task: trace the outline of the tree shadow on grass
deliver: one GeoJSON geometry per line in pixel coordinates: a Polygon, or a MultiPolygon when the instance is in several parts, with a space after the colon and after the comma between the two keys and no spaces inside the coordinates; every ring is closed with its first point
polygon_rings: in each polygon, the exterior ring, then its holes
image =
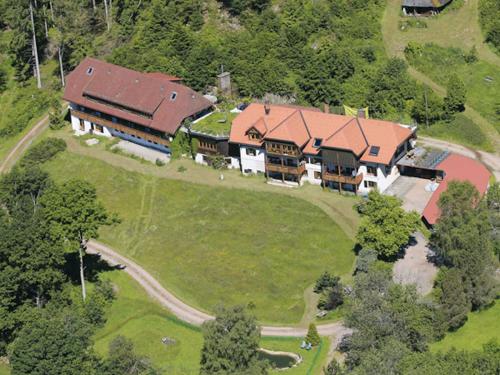
{"type": "MultiPolygon", "coordinates": [[[[119,270],[123,268],[121,265],[112,266],[104,260],[97,254],[86,254],[84,257],[84,266],[85,280],[88,281],[93,282],[97,281],[101,273],[115,270],[119,270]]],[[[64,271],[72,283],[76,284],[80,284],[80,270],[78,253],[73,253],[65,254],[66,262],[64,271]]]]}

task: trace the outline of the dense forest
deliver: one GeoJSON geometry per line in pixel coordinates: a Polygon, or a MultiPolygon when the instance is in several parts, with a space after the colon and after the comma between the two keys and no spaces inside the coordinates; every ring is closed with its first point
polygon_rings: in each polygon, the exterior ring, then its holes
{"type": "MultiPolygon", "coordinates": [[[[13,87],[22,89],[12,102],[15,110],[6,127],[0,127],[0,136],[7,137],[21,132],[33,116],[52,105],[51,122],[57,125],[58,100],[66,75],[86,56],[96,56],[117,64],[144,71],[158,71],[182,77],[187,84],[200,91],[210,91],[222,69],[230,72],[239,97],[258,98],[274,93],[283,100],[340,111],[341,106],[369,107],[370,116],[406,122],[431,123],[452,118],[465,107],[466,89],[459,76],[450,77],[444,100],[411,80],[404,60],[387,58],[382,44],[379,21],[386,1],[382,0],[46,0],[0,0],[0,92],[13,87]],[[50,69],[49,78],[40,73],[38,65],[50,69]]],[[[440,270],[432,295],[420,299],[414,288],[395,284],[391,278],[390,264],[416,228],[418,219],[405,215],[398,201],[373,194],[358,207],[363,219],[357,239],[361,246],[349,296],[344,295],[337,277],[325,287],[322,303],[334,307],[344,303],[346,323],[355,333],[340,343],[345,361],[332,361],[325,370],[326,374],[494,374],[500,369],[500,349],[494,341],[476,352],[431,353],[428,345],[464,325],[469,312],[491,307],[497,295],[497,285],[493,276],[500,248],[498,234],[500,190],[496,183],[482,200],[472,184],[452,184],[439,203],[444,214],[430,238],[440,270]],[[394,231],[382,231],[392,224],[394,231]]],[[[109,266],[85,254],[86,240],[97,235],[99,227],[114,224],[117,219],[100,204],[94,187],[79,180],[57,185],[40,166],[66,147],[63,141],[49,139],[34,147],[0,183],[0,357],[8,355],[13,374],[93,374],[156,373],[148,360],[137,355],[129,340],[120,337],[111,344],[107,359],[93,353],[91,335],[105,323],[105,307],[113,303],[113,288],[99,279],[99,269],[109,266]]],[[[239,307],[222,311],[216,321],[204,327],[205,343],[202,353],[201,373],[230,373],[264,374],[268,370],[256,359],[259,335],[256,320],[239,307]],[[229,326],[235,328],[230,340],[223,340],[229,326]],[[228,355],[221,357],[221,346],[228,355]]],[[[483,0],[481,14],[486,39],[498,47],[498,20],[489,16],[495,13],[496,0],[483,0]]],[[[405,52],[409,62],[418,57],[423,47],[412,43],[405,52]]]]}
{"type": "Polygon", "coordinates": [[[371,114],[375,117],[410,121],[414,99],[418,93],[417,85],[407,76],[405,62],[398,60],[388,60],[382,45],[379,21],[385,2],[381,0],[332,1],[324,0],[313,1],[295,0],[274,2],[266,1],[211,1],[125,0],[110,2],[99,0],[94,1],[42,0],[33,3],[34,26],[30,22],[29,1],[1,0],[0,11],[3,27],[14,31],[8,49],[18,82],[23,82],[33,75],[35,60],[32,55],[32,26],[36,31],[36,44],[40,62],[55,60],[61,67],[54,70],[54,77],[69,72],[84,56],[91,55],[104,58],[118,64],[145,71],[159,71],[183,77],[186,83],[198,90],[203,91],[214,85],[216,76],[223,69],[232,73],[232,78],[240,96],[260,98],[267,93],[281,95],[291,101],[318,106],[327,103],[333,107],[343,104],[360,107],[369,105],[371,114]]]}

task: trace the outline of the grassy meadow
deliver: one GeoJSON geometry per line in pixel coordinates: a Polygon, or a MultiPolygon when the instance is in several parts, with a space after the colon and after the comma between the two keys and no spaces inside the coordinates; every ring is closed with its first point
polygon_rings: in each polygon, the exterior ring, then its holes
{"type": "MultiPolygon", "coordinates": [[[[171,315],[147,295],[140,286],[124,272],[116,270],[102,274],[102,278],[112,281],[116,291],[116,299],[108,309],[106,313],[107,319],[105,326],[98,331],[94,338],[96,352],[103,356],[107,355],[109,343],[118,335],[126,336],[134,342],[137,352],[150,358],[156,366],[160,368],[163,373],[175,375],[194,375],[199,373],[200,352],[203,342],[202,334],[200,328],[181,322],[171,315]],[[161,342],[162,337],[168,337],[175,340],[174,344],[166,345],[161,342]]],[[[323,340],[321,346],[310,351],[300,350],[301,339],[293,338],[270,338],[264,337],[261,346],[269,350],[291,351],[298,353],[303,357],[303,362],[297,367],[286,372],[291,375],[300,374],[320,374],[328,352],[328,341],[323,340]]]]}
{"type": "Polygon", "coordinates": [[[465,61],[464,55],[467,51],[457,48],[446,48],[432,43],[420,45],[419,53],[414,53],[407,56],[410,64],[439,84],[445,88],[451,74],[457,74],[464,83],[467,89],[467,103],[469,104],[496,127],[497,131],[500,131],[500,119],[499,115],[496,111],[500,104],[499,100],[500,94],[500,68],[493,64],[481,60],[471,63],[465,61]]]}
{"type": "Polygon", "coordinates": [[[495,305],[486,310],[470,313],[467,322],[455,332],[447,333],[444,339],[431,345],[431,351],[446,351],[452,348],[470,350],[479,350],[486,343],[491,340],[496,340],[500,342],[500,304],[497,300],[495,305]]]}
{"type": "Polygon", "coordinates": [[[465,145],[475,149],[479,148],[488,150],[492,148],[491,140],[485,135],[481,128],[467,117],[462,114],[457,114],[453,120],[449,122],[445,121],[438,122],[428,127],[422,126],[419,129],[419,134],[449,141],[465,145]]]}
{"type": "Polygon", "coordinates": [[[339,276],[349,277],[354,261],[353,242],[323,210],[303,200],[290,197],[285,194],[266,193],[196,184],[132,172],[117,168],[99,160],[65,151],[46,166],[57,182],[73,178],[79,178],[90,181],[96,186],[99,196],[109,211],[116,212],[122,221],[119,225],[101,230],[101,240],[142,265],[168,289],[184,301],[205,311],[213,311],[218,304],[242,304],[250,306],[261,322],[282,324],[299,322],[305,311],[304,292],[325,269],[339,276]]]}

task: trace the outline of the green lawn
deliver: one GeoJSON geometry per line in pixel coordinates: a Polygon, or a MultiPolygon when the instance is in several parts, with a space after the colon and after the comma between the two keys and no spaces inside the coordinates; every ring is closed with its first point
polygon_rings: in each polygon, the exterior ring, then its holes
{"type": "Polygon", "coordinates": [[[410,64],[439,84],[445,87],[451,74],[457,74],[463,81],[467,89],[467,103],[469,104],[496,127],[497,131],[500,131],[500,116],[496,112],[500,102],[500,67],[484,61],[477,61],[473,63],[467,64],[463,56],[466,51],[456,48],[446,48],[433,44],[426,44],[421,46],[420,53],[407,56],[410,64]]]}
{"type": "MultiPolygon", "coordinates": [[[[108,309],[106,315],[108,319],[104,327],[95,334],[95,350],[101,355],[106,356],[110,341],[119,334],[123,335],[133,340],[138,353],[148,356],[156,366],[162,369],[163,374],[182,375],[198,374],[199,370],[198,366],[203,339],[200,329],[179,321],[163,309],[153,300],[149,298],[140,286],[123,271],[113,271],[102,274],[102,278],[110,280],[114,284],[117,291],[116,299],[108,309]],[[162,337],[168,337],[176,340],[175,344],[167,346],[161,343],[162,337]]],[[[324,339],[320,348],[308,352],[300,349],[301,339],[293,338],[262,338],[262,346],[267,349],[285,351],[292,351],[300,354],[305,359],[298,367],[286,372],[288,374],[320,374],[328,351],[328,342],[324,339]]]]}
{"type": "Polygon", "coordinates": [[[97,187],[99,196],[109,210],[117,213],[122,221],[117,227],[103,229],[101,239],[143,266],[162,282],[164,286],[186,302],[207,311],[213,311],[218,304],[250,304],[261,322],[282,324],[299,322],[305,310],[304,292],[324,270],[346,277],[350,275],[354,261],[353,242],[325,212],[306,201],[281,194],[208,186],[150,176],[124,170],[92,158],[64,152],[46,166],[57,181],[80,178],[90,181],[97,187]]]}
{"type": "Polygon", "coordinates": [[[226,136],[229,135],[230,130],[232,121],[236,116],[236,113],[232,113],[227,111],[219,112],[214,112],[208,116],[199,121],[192,125],[192,130],[196,132],[204,133],[212,135],[226,136]]]}
{"type": "Polygon", "coordinates": [[[458,349],[477,350],[481,348],[483,344],[493,339],[495,339],[500,342],[500,304],[498,300],[494,306],[486,310],[469,314],[468,320],[463,327],[454,332],[447,334],[444,339],[431,345],[431,351],[445,351],[454,347],[458,349]]]}
{"type": "Polygon", "coordinates": [[[9,366],[3,363],[0,363],[0,375],[10,375],[10,370],[9,366]]]}

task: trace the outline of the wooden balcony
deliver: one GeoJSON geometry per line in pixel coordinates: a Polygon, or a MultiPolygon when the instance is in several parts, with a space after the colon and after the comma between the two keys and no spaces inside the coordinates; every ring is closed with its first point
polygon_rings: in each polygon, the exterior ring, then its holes
{"type": "Polygon", "coordinates": [[[300,164],[296,167],[283,165],[279,164],[270,163],[266,163],[266,170],[270,172],[275,172],[288,174],[301,175],[305,172],[305,164],[300,164]]]}
{"type": "Polygon", "coordinates": [[[293,156],[296,157],[301,155],[302,154],[300,150],[295,146],[278,144],[274,147],[268,143],[266,143],[266,152],[270,154],[281,155],[293,156]]]}
{"type": "Polygon", "coordinates": [[[323,171],[322,176],[323,180],[327,181],[331,181],[339,183],[344,183],[349,184],[358,185],[362,182],[363,178],[363,174],[361,173],[354,177],[350,176],[336,174],[323,171]]]}
{"type": "Polygon", "coordinates": [[[166,139],[144,132],[127,126],[116,122],[110,121],[106,119],[84,112],[72,109],[71,112],[74,116],[87,121],[119,131],[121,131],[127,134],[142,138],[143,139],[167,146],[168,147],[170,146],[170,142],[166,139]]]}

